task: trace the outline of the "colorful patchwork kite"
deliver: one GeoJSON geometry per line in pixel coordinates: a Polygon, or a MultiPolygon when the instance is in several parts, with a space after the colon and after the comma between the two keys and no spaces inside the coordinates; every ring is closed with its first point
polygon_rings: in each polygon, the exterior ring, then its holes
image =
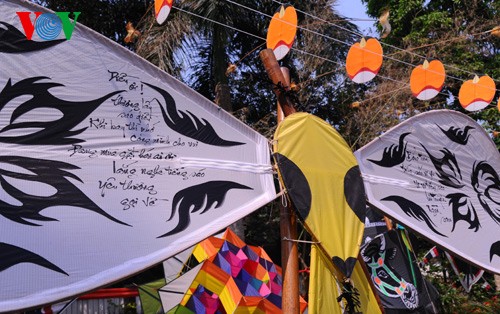
{"type": "MultiPolygon", "coordinates": [[[[221,239],[211,237],[198,244],[192,254],[201,262],[194,271],[194,276],[189,270],[190,280],[183,280],[184,275],[177,279],[185,282],[183,293],[175,286],[167,285],[159,290],[163,301],[164,309],[170,313],[176,313],[180,310],[189,310],[193,313],[215,313],[219,311],[227,313],[281,313],[282,276],[280,267],[276,266],[262,248],[247,245],[228,228],[221,239]],[[172,297],[179,301],[173,305],[172,297]]],[[[305,301],[301,299],[301,314],[305,309],[306,305],[305,301]]]]}

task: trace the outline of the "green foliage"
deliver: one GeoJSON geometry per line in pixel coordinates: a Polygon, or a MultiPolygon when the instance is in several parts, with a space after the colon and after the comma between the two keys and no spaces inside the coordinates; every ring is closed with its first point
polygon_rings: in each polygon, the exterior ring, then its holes
{"type": "Polygon", "coordinates": [[[452,26],[453,20],[447,12],[435,11],[423,16],[416,17],[412,22],[412,27],[413,31],[407,36],[407,40],[413,41],[417,43],[420,42],[424,43],[426,41],[421,39],[426,37],[429,34],[436,33],[436,30],[443,30],[448,29],[452,26]]]}
{"type": "MultiPolygon", "coordinates": [[[[428,277],[430,277],[432,284],[436,287],[439,292],[441,304],[444,313],[472,313],[493,314],[500,313],[500,303],[498,300],[500,294],[492,290],[488,291],[482,287],[480,282],[473,286],[470,293],[467,294],[458,282],[458,278],[454,274],[445,281],[443,278],[438,276],[434,277],[432,273],[429,273],[428,277]]],[[[441,265],[438,269],[438,273],[442,272],[443,267],[441,265]]]]}
{"type": "Polygon", "coordinates": [[[500,110],[497,108],[489,108],[489,109],[482,111],[478,116],[479,119],[481,119],[483,128],[488,132],[492,134],[492,139],[500,151],[500,110]]]}
{"type": "MultiPolygon", "coordinates": [[[[441,94],[425,103],[414,99],[408,92],[391,93],[391,97],[381,98],[379,102],[365,105],[367,111],[376,111],[380,127],[371,125],[369,130],[365,128],[371,121],[370,115],[360,110],[356,117],[360,124],[358,128],[366,130],[360,144],[365,143],[375,136],[408,117],[423,111],[442,108],[460,111],[469,115],[480,123],[498,145],[500,136],[493,136],[500,131],[498,108],[498,95],[487,109],[475,113],[466,112],[459,103],[458,96],[461,85],[467,80],[473,79],[474,75],[482,76],[486,74],[498,81],[500,77],[500,38],[489,34],[493,27],[498,26],[500,11],[500,2],[491,0],[481,1],[453,0],[435,0],[431,1],[415,0],[362,0],[367,6],[367,13],[373,17],[378,17],[383,10],[390,10],[389,20],[393,30],[382,42],[389,44],[384,46],[384,55],[392,57],[384,60],[381,74],[392,79],[407,82],[413,65],[421,64],[424,58],[429,60],[437,59],[443,62],[448,76],[441,94]],[[380,105],[385,107],[379,112],[380,105]]],[[[373,93],[388,92],[396,90],[401,86],[394,82],[379,80],[377,85],[373,87],[373,93]]]]}
{"type": "MultiPolygon", "coordinates": [[[[495,291],[494,287],[487,288],[483,287],[483,279],[474,285],[468,294],[461,285],[458,277],[454,272],[447,258],[443,255],[431,260],[424,270],[425,277],[429,280],[438,291],[440,298],[442,313],[476,313],[489,314],[500,313],[500,293],[495,291]]],[[[420,238],[419,243],[425,242],[427,244],[420,247],[418,254],[420,261],[432,245],[421,239],[420,238]]],[[[482,277],[490,283],[494,280],[491,274],[485,273],[482,277]]]]}

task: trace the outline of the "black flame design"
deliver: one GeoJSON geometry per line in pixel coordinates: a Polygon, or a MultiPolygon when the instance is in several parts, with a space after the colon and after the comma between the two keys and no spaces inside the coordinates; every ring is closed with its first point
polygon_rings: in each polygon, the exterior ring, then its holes
{"type": "Polygon", "coordinates": [[[462,145],[466,145],[470,136],[470,135],[469,131],[474,129],[475,128],[471,126],[467,126],[462,130],[461,128],[457,128],[452,126],[447,130],[445,130],[438,125],[437,125],[442,132],[452,141],[458,144],[462,145]]]}
{"type": "Polygon", "coordinates": [[[25,53],[27,52],[43,50],[59,44],[66,41],[65,39],[61,39],[48,41],[43,41],[39,42],[27,39],[25,34],[24,34],[11,24],[4,22],[0,22],[0,53],[25,53]]]}
{"type": "Polygon", "coordinates": [[[407,143],[404,142],[404,138],[411,133],[407,132],[409,133],[404,133],[400,135],[399,140],[399,145],[392,144],[388,147],[384,148],[382,159],[378,161],[370,159],[367,160],[378,165],[386,168],[393,167],[400,164],[405,161],[406,155],[406,151],[407,143]]]}
{"type": "Polygon", "coordinates": [[[455,228],[457,222],[461,220],[465,221],[469,223],[469,229],[474,229],[475,233],[480,227],[479,218],[473,205],[470,201],[470,198],[466,195],[462,193],[455,193],[445,196],[449,199],[449,203],[452,207],[453,226],[452,231],[453,232],[455,228]],[[461,209],[466,205],[466,212],[462,214],[461,209]]]}
{"type": "Polygon", "coordinates": [[[226,147],[242,145],[246,143],[225,140],[220,137],[209,122],[203,118],[199,118],[187,110],[185,112],[177,110],[175,101],[171,95],[166,91],[158,87],[143,82],[143,84],[147,85],[161,94],[165,101],[166,110],[160,102],[158,101],[165,122],[171,129],[181,134],[199,141],[210,145],[226,147]]]}
{"type": "Polygon", "coordinates": [[[434,156],[429,152],[425,146],[421,144],[421,145],[427,153],[435,168],[438,173],[437,174],[440,179],[439,182],[447,186],[457,188],[461,188],[465,185],[461,182],[462,178],[461,171],[458,165],[455,155],[450,151],[446,147],[439,151],[444,154],[442,158],[438,158],[434,156]]]}
{"type": "Polygon", "coordinates": [[[170,221],[178,211],[179,220],[177,226],[173,229],[159,237],[163,237],[178,233],[186,229],[190,223],[190,213],[194,213],[201,210],[200,214],[204,213],[208,210],[215,204],[215,208],[219,208],[223,204],[227,192],[232,189],[247,189],[252,190],[252,188],[235,182],[227,181],[210,181],[205,183],[186,188],[176,193],[173,199],[171,217],[166,221],[170,221]]]}
{"type": "Polygon", "coordinates": [[[94,100],[78,102],[73,102],[60,99],[51,94],[49,90],[54,87],[63,86],[63,84],[48,82],[38,82],[48,77],[39,76],[25,79],[13,84],[10,79],[0,93],[0,112],[14,99],[21,96],[32,96],[31,98],[18,106],[13,112],[8,125],[7,125],[0,130],[0,142],[21,144],[28,145],[63,145],[83,142],[84,140],[73,137],[83,132],[86,128],[82,128],[77,130],[72,130],[107,99],[113,95],[123,91],[116,91],[94,100]],[[15,122],[18,118],[40,108],[45,108],[59,111],[63,115],[59,118],[51,121],[37,121],[15,122]],[[4,134],[8,131],[13,130],[23,131],[21,135],[13,136],[4,134]]]}
{"type": "Polygon", "coordinates": [[[404,213],[413,218],[419,221],[424,221],[431,230],[435,233],[444,237],[447,237],[438,231],[435,224],[429,216],[422,207],[415,203],[401,196],[393,195],[394,196],[389,196],[382,199],[382,201],[392,201],[396,203],[401,209],[404,213]]]}
{"type": "Polygon", "coordinates": [[[29,263],[38,265],[63,274],[68,275],[65,271],[60,268],[47,260],[41,256],[37,254],[19,247],[9,244],[0,242],[0,272],[21,263],[29,263]]]}
{"type": "Polygon", "coordinates": [[[4,163],[16,166],[23,170],[23,172],[15,172],[11,170],[0,169],[0,185],[9,196],[18,201],[22,205],[12,204],[4,200],[0,199],[0,215],[15,222],[27,225],[36,226],[40,225],[31,221],[53,221],[57,219],[43,216],[40,212],[49,207],[58,206],[73,206],[83,208],[92,211],[120,224],[127,225],[105,212],[90,199],[72,183],[68,178],[82,182],[78,177],[66,170],[80,169],[78,167],[64,162],[17,156],[0,156],[0,163],[4,163]],[[46,184],[54,188],[57,192],[49,196],[32,195],[9,183],[8,177],[28,182],[34,182],[46,184]]]}

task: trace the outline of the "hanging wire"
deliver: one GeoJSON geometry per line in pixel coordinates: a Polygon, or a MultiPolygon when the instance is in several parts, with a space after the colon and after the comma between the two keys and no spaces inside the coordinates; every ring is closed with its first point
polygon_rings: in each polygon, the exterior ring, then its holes
{"type": "MultiPolygon", "coordinates": [[[[372,118],[367,125],[372,125],[373,122],[377,119],[379,114],[381,113],[384,108],[383,106],[380,106],[379,110],[372,115],[372,118]]],[[[362,131],[351,146],[351,150],[352,148],[353,150],[357,143],[361,138],[364,134],[367,128],[364,128],[362,131]]],[[[390,97],[388,101],[389,101],[394,98],[397,94],[402,88],[394,91],[392,91],[393,93],[391,97],[390,97]]]]}
{"type": "MultiPolygon", "coordinates": [[[[365,36],[361,33],[351,30],[318,17],[303,11],[296,9],[296,11],[301,13],[314,19],[321,21],[339,29],[343,30],[361,37],[365,36]]],[[[425,56],[415,53],[407,49],[403,49],[396,46],[391,45],[387,43],[381,42],[381,44],[399,51],[407,53],[425,60],[427,59],[425,56]]],[[[477,74],[460,68],[445,64],[444,66],[449,68],[467,73],[471,75],[475,75],[477,74]]],[[[490,30],[475,34],[473,34],[470,36],[479,35],[485,33],[493,32],[494,30],[490,30]]],[[[272,0],[272,1],[281,5],[286,4],[276,0],[272,0]]],[[[462,79],[453,77],[448,75],[449,77],[463,81],[462,79]]],[[[393,61],[401,62],[405,62],[401,60],[396,59],[393,61]]],[[[383,57],[388,57],[387,55],[383,57]]],[[[230,0],[225,0],[228,1],[230,0]]]]}
{"type": "MultiPolygon", "coordinates": [[[[197,14],[183,9],[176,6],[171,6],[180,11],[211,22],[228,28],[248,35],[261,40],[266,41],[266,39],[262,37],[234,27],[214,20],[197,14]]],[[[345,66],[345,64],[318,55],[296,48],[291,47],[291,50],[310,56],[321,59],[321,60],[335,64],[341,66],[345,66]]],[[[401,81],[380,75],[377,75],[378,77],[394,82],[398,83],[407,87],[409,86],[409,83],[401,81]]],[[[349,44],[340,40],[322,34],[317,32],[304,29],[306,30],[327,38],[340,42],[344,44],[349,45],[349,44]]],[[[268,17],[272,17],[255,9],[254,9],[251,10],[268,17]]],[[[449,97],[451,95],[440,91],[439,94],[449,97]]],[[[394,58],[395,61],[399,61],[404,63],[413,67],[413,65],[409,63],[404,62],[394,58]]],[[[231,0],[225,0],[238,5],[239,5],[235,2],[231,0]]],[[[245,6],[241,5],[240,6],[244,8],[249,8],[245,6]]],[[[272,1],[274,2],[281,3],[274,0],[272,1]]],[[[455,94],[451,96],[456,98],[455,94]]],[[[287,23],[285,20],[283,23],[287,23]]],[[[493,101],[492,103],[489,105],[493,105],[493,101]]],[[[452,76],[448,76],[452,78],[452,76]]],[[[459,80],[463,81],[462,79],[459,80]]]]}
{"type": "Polygon", "coordinates": [[[172,6],[172,8],[174,8],[180,11],[199,18],[206,20],[221,26],[240,32],[253,37],[264,41],[265,43],[266,39],[264,38],[259,36],[245,31],[229,25],[219,22],[214,20],[183,9],[176,6],[172,6]]]}
{"type": "MultiPolygon", "coordinates": [[[[398,51],[391,54],[391,55],[395,55],[400,53],[403,52],[410,53],[414,50],[420,49],[428,47],[445,43],[462,39],[464,38],[462,37],[457,36],[452,38],[440,41],[437,41],[432,43],[419,46],[405,49],[405,50],[401,49],[398,51]]],[[[494,32],[494,28],[489,30],[472,34],[468,35],[474,37],[476,36],[494,32]]],[[[467,71],[463,70],[464,72],[469,73],[474,75],[474,73],[471,73],[467,71]]],[[[463,69],[455,68],[458,70],[462,70],[463,69]]],[[[452,68],[451,66],[448,67],[452,68]]]]}
{"type": "MultiPolygon", "coordinates": [[[[303,11],[296,9],[296,11],[301,13],[314,19],[321,21],[339,29],[347,31],[351,33],[359,36],[364,37],[364,35],[360,33],[353,31],[331,22],[315,16],[303,11]]],[[[297,25],[297,28],[303,30],[348,46],[351,46],[351,44],[346,42],[320,33],[297,25]]],[[[415,65],[405,61],[394,58],[389,55],[380,54],[370,51],[366,51],[369,53],[380,56],[387,59],[400,63],[404,64],[413,68],[415,65]]],[[[379,42],[382,44],[397,50],[400,52],[405,52],[426,60],[426,57],[412,52],[406,49],[402,49],[392,45],[383,42],[379,42]]],[[[443,63],[444,66],[453,69],[465,72],[472,75],[476,75],[476,73],[470,72],[453,66],[447,65],[443,63]]],[[[446,74],[447,77],[463,82],[467,80],[446,74]]],[[[242,5],[240,6],[257,12],[262,15],[269,17],[269,15],[242,5]]],[[[472,36],[480,34],[492,32],[494,30],[490,30],[470,35],[472,36]]],[[[426,71],[437,74],[442,74],[430,69],[426,71]]],[[[283,5],[280,1],[273,0],[273,2],[283,5]]],[[[237,5],[239,5],[233,1],[229,0],[225,0],[237,5]]],[[[293,25],[291,23],[284,21],[282,23],[293,25]]]]}
{"type": "MultiPolygon", "coordinates": [[[[296,11],[326,23],[330,25],[363,37],[362,33],[355,32],[343,27],[300,10],[296,9],[296,11]]],[[[349,43],[320,33],[297,25],[297,28],[314,34],[327,39],[349,46],[352,46],[349,43]]],[[[262,12],[231,0],[225,0],[225,1],[236,5],[269,18],[273,17],[262,12]]],[[[413,68],[416,66],[412,64],[387,55],[380,54],[369,51],[368,52],[385,58],[397,62],[401,63],[413,68]]],[[[382,42],[381,44],[386,45],[402,52],[406,52],[412,54],[421,58],[426,59],[426,57],[416,54],[410,51],[399,48],[382,42]]],[[[449,74],[445,74],[448,77],[465,83],[467,80],[453,76],[449,74]]],[[[402,84],[402,82],[386,77],[379,75],[377,76],[402,84]]],[[[338,65],[344,66],[345,65],[331,60],[329,59],[323,58],[323,60],[332,62],[338,65]]],[[[472,36],[491,32],[494,30],[489,30],[484,32],[470,35],[472,36]]],[[[474,75],[477,74],[457,68],[456,67],[455,69],[474,75]]],[[[438,74],[442,74],[431,69],[427,69],[428,72],[438,74]]],[[[308,54],[307,52],[297,49],[292,48],[292,50],[308,54]]],[[[284,5],[284,3],[274,0],[272,1],[281,5],[284,5]]],[[[283,23],[295,26],[295,25],[283,20],[282,23],[283,23]]],[[[444,64],[443,65],[453,69],[454,67],[444,64]]],[[[441,95],[449,96],[448,94],[440,92],[441,95]]],[[[495,88],[495,92],[500,91],[495,88]]],[[[314,56],[320,58],[319,56],[313,55],[314,56]]],[[[405,84],[409,86],[406,82],[405,84]]],[[[453,97],[457,97],[453,95],[453,97]]]]}
{"type": "MultiPolygon", "coordinates": [[[[176,6],[171,7],[185,13],[214,23],[228,28],[248,35],[261,40],[266,41],[266,39],[262,37],[245,31],[229,25],[225,24],[203,16],[197,14],[180,8],[176,6]]],[[[292,47],[291,50],[310,56],[321,59],[321,60],[335,64],[341,66],[345,66],[345,64],[308,52],[297,48],[292,47]]],[[[405,83],[400,82],[402,81],[395,80],[391,78],[382,76],[383,75],[377,75],[380,77],[398,83],[408,85],[405,83]]],[[[227,0],[225,1],[231,1],[227,0]]]]}

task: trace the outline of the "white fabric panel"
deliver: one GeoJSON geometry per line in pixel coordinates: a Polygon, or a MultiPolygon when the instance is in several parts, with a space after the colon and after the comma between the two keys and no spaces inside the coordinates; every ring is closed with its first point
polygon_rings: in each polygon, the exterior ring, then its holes
{"type": "Polygon", "coordinates": [[[176,279],[168,283],[159,290],[159,293],[163,308],[166,313],[176,306],[179,305],[187,292],[189,288],[198,274],[200,270],[204,263],[200,263],[184,274],[176,279]]]}
{"type": "Polygon", "coordinates": [[[163,262],[163,266],[165,278],[167,284],[172,281],[176,279],[180,274],[183,268],[189,257],[192,253],[194,249],[194,246],[189,248],[170,258],[163,262]]]}
{"type": "Polygon", "coordinates": [[[464,259],[484,269],[496,273],[500,273],[500,155],[495,145],[481,126],[467,116],[457,112],[446,110],[439,110],[421,114],[407,120],[360,149],[355,154],[359,162],[369,202],[397,221],[464,259]]]}
{"type": "MultiPolygon", "coordinates": [[[[168,284],[179,276],[184,266],[187,262],[193,251],[196,245],[194,245],[174,256],[169,258],[163,262],[163,266],[166,283],[168,284]]],[[[217,238],[222,238],[224,232],[221,232],[214,235],[213,236],[217,238]]]]}
{"type": "Polygon", "coordinates": [[[129,51],[78,23],[71,38],[45,48],[40,44],[47,44],[34,33],[33,41],[11,40],[24,32],[16,12],[23,11],[48,13],[45,9],[26,1],[2,0],[0,6],[0,212],[0,311],[12,311],[54,302],[101,287],[159,263],[245,216],[274,199],[276,194],[273,182],[268,144],[266,139],[206,99],[178,81],[129,51]]]}

